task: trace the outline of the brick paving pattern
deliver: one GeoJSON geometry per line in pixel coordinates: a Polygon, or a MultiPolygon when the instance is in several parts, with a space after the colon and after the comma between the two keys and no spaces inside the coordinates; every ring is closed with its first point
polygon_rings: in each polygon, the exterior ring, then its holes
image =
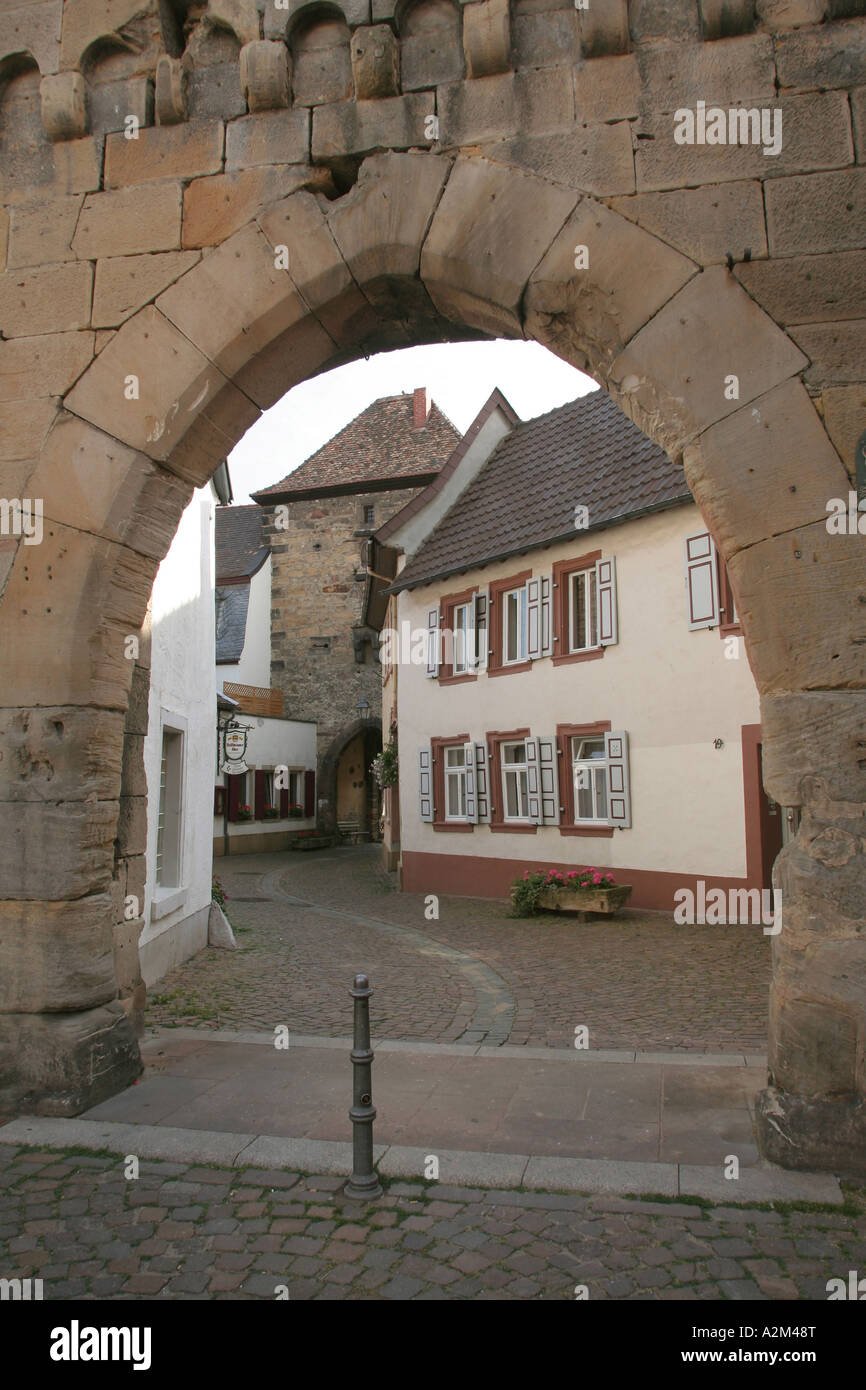
{"type": "Polygon", "coordinates": [[[826,1299],[826,1281],[862,1267],[866,1228],[866,1191],[850,1194],[845,1211],[713,1207],[609,1197],[498,1191],[395,1182],[375,1204],[359,1205],[341,1197],[342,1178],[142,1160],[138,1180],[125,1179],[123,1158],[0,1147],[0,1270],[5,1278],[42,1278],[45,1299],[214,1298],[274,1299],[283,1285],[291,1299],[574,1299],[576,1285],[585,1284],[590,1299],[826,1299]]]}
{"type": "Polygon", "coordinates": [[[229,894],[228,910],[240,948],[237,952],[205,951],[169,974],[151,991],[146,1022],[269,1030],[281,1022],[297,1033],[345,1036],[351,1032],[351,1006],[346,989],[356,970],[369,972],[376,991],[372,1003],[373,1037],[570,1047],[578,1023],[590,1027],[589,1047],[758,1052],[765,1050],[771,940],[757,927],[684,927],[661,915],[625,911],[614,918],[581,925],[561,917],[511,919],[505,904],[476,899],[439,897],[439,920],[426,921],[424,896],[397,893],[394,878],[382,869],[377,847],[304,854],[260,855],[217,861],[216,872],[229,894]],[[332,910],[335,916],[289,902],[283,894],[332,910]]]}

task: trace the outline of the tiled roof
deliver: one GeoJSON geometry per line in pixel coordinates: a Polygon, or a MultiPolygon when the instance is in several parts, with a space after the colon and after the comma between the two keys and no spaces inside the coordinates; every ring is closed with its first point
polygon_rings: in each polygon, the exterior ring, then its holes
{"type": "Polygon", "coordinates": [[[438,472],[460,440],[459,433],[435,403],[431,405],[425,426],[413,429],[413,392],[376,400],[298,468],[278,483],[253,494],[256,501],[272,502],[298,495],[316,496],[336,490],[363,491],[365,485],[387,481],[417,485],[428,480],[438,472]]]}
{"type": "Polygon", "coordinates": [[[603,390],[596,390],[546,414],[518,425],[502,440],[480,472],[402,570],[392,590],[407,589],[575,535],[575,508],[580,503],[588,508],[588,531],[632,516],[692,500],[681,470],[624,415],[603,390]]]}
{"type": "Polygon", "coordinates": [[[215,618],[216,664],[236,663],[240,660],[244,646],[250,590],[248,582],[223,586],[217,586],[215,590],[215,618]]]}
{"type": "Polygon", "coordinates": [[[262,535],[263,512],[258,505],[216,507],[215,513],[215,563],[217,584],[253,576],[265,561],[269,552],[262,535]]]}

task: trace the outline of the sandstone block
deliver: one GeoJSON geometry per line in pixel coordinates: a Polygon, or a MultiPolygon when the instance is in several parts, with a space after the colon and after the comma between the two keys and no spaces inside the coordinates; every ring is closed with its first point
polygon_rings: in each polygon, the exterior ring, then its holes
{"type": "Polygon", "coordinates": [[[772,256],[815,255],[861,247],[864,239],[863,227],[866,222],[866,170],[852,169],[795,178],[774,180],[766,185],[765,193],[770,251],[772,256]]]}
{"type": "Polygon", "coordinates": [[[581,49],[584,57],[593,58],[626,54],[629,49],[629,25],[628,0],[597,0],[578,12],[577,16],[581,49]]]}
{"type": "Polygon", "coordinates": [[[755,180],[693,189],[641,194],[611,199],[610,206],[702,265],[724,262],[729,254],[737,261],[742,261],[746,247],[757,259],[767,255],[762,186],[755,180]]]}
{"type": "Polygon", "coordinates": [[[119,799],[119,810],[117,824],[117,839],[118,851],[122,856],[141,854],[145,853],[147,845],[147,795],[132,796],[122,795],[119,799]]]}
{"type": "Polygon", "coordinates": [[[612,366],[609,380],[623,409],[676,461],[686,443],[701,431],[788,379],[807,364],[804,355],[721,267],[712,267],[688,283],[637,335],[612,366]],[[726,399],[726,378],[730,373],[738,377],[739,399],[726,399]],[[709,342],[715,344],[712,354],[705,350],[709,342]]]}
{"type": "Polygon", "coordinates": [[[300,44],[293,41],[293,98],[296,106],[313,106],[341,101],[353,97],[353,88],[349,36],[342,22],[332,15],[329,22],[324,19],[316,26],[303,30],[300,44]]]}
{"type": "Polygon", "coordinates": [[[850,20],[815,29],[799,29],[779,35],[775,41],[776,65],[780,87],[802,90],[855,87],[866,83],[866,38],[861,21],[850,20]]]}
{"type": "Polygon", "coordinates": [[[260,23],[256,0],[209,0],[207,16],[207,21],[214,26],[226,27],[232,31],[243,46],[259,39],[260,33],[260,23]]]}
{"type": "Polygon", "coordinates": [[[40,146],[6,156],[0,178],[0,196],[7,206],[29,203],[39,200],[59,199],[71,194],[98,189],[100,185],[100,156],[93,138],[88,136],[81,140],[40,146]]]}
{"type": "Polygon", "coordinates": [[[208,925],[208,947],[233,950],[238,948],[231,925],[218,903],[213,902],[210,909],[208,925]]]}
{"type": "Polygon", "coordinates": [[[314,188],[318,191],[329,192],[333,187],[329,169],[308,165],[266,165],[227,174],[210,176],[193,182],[187,186],[184,197],[183,245],[194,247],[208,247],[218,244],[247,223],[265,207],[301,188],[314,188]]]}
{"type": "MultiPolygon", "coordinates": [[[[863,536],[829,534],[826,530],[826,515],[809,526],[764,541],[736,553],[727,561],[732,583],[742,606],[751,666],[761,694],[825,688],[830,671],[836,689],[863,687],[866,670],[864,630],[863,536]],[[826,612],[834,612],[834,622],[826,622],[826,612]],[[791,615],[797,614],[795,638],[791,615]]],[[[819,516],[827,499],[816,497],[819,516]]]]}
{"type": "Polygon", "coordinates": [[[386,148],[401,150],[426,144],[425,123],[434,113],[434,98],[432,93],[414,93],[369,103],[349,101],[313,108],[312,156],[315,160],[365,153],[386,148]]]}
{"type": "Polygon", "coordinates": [[[346,197],[327,210],[327,222],[337,246],[357,283],[362,286],[386,275],[417,275],[424,236],[450,170],[449,161],[420,154],[382,154],[365,162],[356,185],[346,197]],[[382,197],[383,188],[387,188],[389,197],[382,197]]]}
{"type": "MultiPolygon", "coordinates": [[[[308,4],[310,0],[288,0],[286,8],[278,10],[269,5],[265,7],[263,23],[265,38],[285,37],[287,27],[297,12],[308,4]]],[[[370,0],[340,0],[340,9],[348,25],[352,28],[371,23],[370,0]]],[[[376,18],[388,18],[393,12],[393,4],[389,15],[376,16],[376,18]]]]}
{"type": "Polygon", "coordinates": [[[78,897],[105,891],[113,863],[113,846],[117,815],[117,802],[87,803],[77,801],[68,803],[0,802],[0,883],[2,898],[35,901],[60,899],[62,894],[78,897]]]}
{"type": "Polygon", "coordinates": [[[400,42],[400,79],[403,92],[413,91],[459,80],[463,77],[465,64],[462,47],[456,27],[447,26],[415,34],[402,36],[400,42]]]}
{"type": "Polygon", "coordinates": [[[134,1029],[118,1002],[94,1009],[64,1014],[10,1014],[0,1016],[0,1071],[4,1109],[44,1114],[76,1115],[128,1086],[141,1074],[142,1066],[134,1029]]]}
{"type": "Polygon", "coordinates": [[[510,18],[508,0],[475,0],[463,6],[463,45],[468,76],[477,78],[505,72],[510,66],[511,37],[510,18]]]}
{"type": "Polygon", "coordinates": [[[192,67],[189,79],[189,116],[191,121],[203,122],[228,121],[247,114],[247,102],[241,86],[240,62],[233,53],[231,59],[224,63],[192,67]]]}
{"type": "Polygon", "coordinates": [[[75,386],[66,401],[68,409],[153,459],[166,460],[200,411],[226,384],[223,376],[154,306],[145,307],[127,321],[75,386]]]}
{"type": "Polygon", "coordinates": [[[95,327],[116,326],[120,324],[179,278],[199,260],[199,252],[187,251],[158,254],[112,257],[99,260],[96,266],[92,320],[95,327]]]}
{"type": "Polygon", "coordinates": [[[149,727],[149,698],[150,682],[148,670],[136,664],[132,673],[125,724],[125,733],[146,735],[149,727]]]}
{"type": "Polygon", "coordinates": [[[146,881],[146,855],[129,857],[125,860],[126,872],[125,894],[137,896],[140,903],[144,904],[146,881]]]}
{"type": "Polygon", "coordinates": [[[184,122],[188,118],[189,96],[189,64],[180,59],[162,53],[158,59],[155,84],[155,108],[156,120],[161,125],[172,125],[184,122]]]}
{"type": "Polygon", "coordinates": [[[699,0],[702,32],[706,40],[715,40],[749,32],[753,29],[755,21],[754,0],[699,0]]]}
{"type": "Polygon", "coordinates": [[[576,119],[586,125],[602,121],[624,120],[637,117],[640,91],[640,75],[634,54],[595,59],[578,64],[573,68],[576,119]]]}
{"type": "Polygon", "coordinates": [[[762,100],[760,109],[782,109],[782,147],[779,155],[764,155],[761,145],[677,145],[674,140],[674,119],[672,114],[646,116],[640,121],[635,158],[639,191],[757,178],[766,179],[770,188],[780,176],[834,168],[851,163],[853,156],[847,98],[842,92],[832,92],[786,98],[782,102],[762,100]]]}
{"type": "Polygon", "coordinates": [[[703,42],[688,46],[681,44],[650,47],[639,51],[638,58],[642,76],[641,106],[649,112],[671,112],[683,107],[693,107],[699,99],[710,105],[758,104],[762,99],[775,99],[775,74],[772,39],[766,35],[750,34],[709,43],[703,42]]]}
{"type": "Polygon", "coordinates": [[[822,393],[826,429],[849,474],[853,479],[856,444],[863,430],[866,417],[866,384],[834,386],[825,387],[822,393]]]}
{"type": "Polygon", "coordinates": [[[83,137],[87,131],[87,119],[84,76],[78,72],[64,72],[43,77],[40,88],[43,127],[49,140],[53,141],[74,140],[83,137]]]}
{"type": "Polygon", "coordinates": [[[0,415],[0,462],[31,459],[38,454],[57,412],[59,402],[53,397],[7,403],[0,415]]]}
{"type": "Polygon", "coordinates": [[[819,256],[792,257],[781,260],[751,262],[736,267],[736,276],[756,301],[782,325],[866,317],[866,250],[854,250],[819,256]]]}
{"type": "Polygon", "coordinates": [[[790,1169],[831,1172],[858,1181],[864,1177],[863,1155],[866,1150],[866,1113],[861,1099],[832,1097],[813,1100],[772,1087],[758,1093],[755,1102],[755,1125],[762,1156],[768,1161],[790,1169]]]}
{"type": "MultiPolygon", "coordinates": [[[[311,192],[298,192],[269,208],[259,216],[258,223],[272,248],[283,246],[287,247],[289,262],[288,271],[307,304],[314,310],[324,307],[353,283],[353,278],[341,254],[322,208],[311,192]]],[[[358,180],[362,183],[369,176],[363,167],[358,180]]],[[[351,203],[351,193],[345,202],[351,203]]]]}
{"type": "Polygon", "coordinates": [[[827,11],[827,0],[756,0],[756,10],[759,18],[767,29],[775,33],[786,29],[819,24],[827,11]]]}
{"type": "Polygon", "coordinates": [[[352,36],[350,49],[355,95],[360,100],[397,96],[400,91],[400,56],[397,38],[387,24],[358,28],[352,36]]]}
{"type": "MultiPolygon", "coordinates": [[[[570,128],[574,118],[574,93],[571,73],[565,67],[537,72],[509,73],[437,88],[437,108],[439,115],[439,139],[442,146],[456,147],[520,135],[524,137],[570,128]]],[[[570,132],[570,143],[579,144],[580,136],[570,132]]]]}
{"type": "Polygon", "coordinates": [[[634,44],[643,45],[655,40],[664,40],[670,42],[672,38],[679,44],[696,43],[700,38],[700,18],[697,0],[632,0],[629,9],[629,22],[631,37],[634,44]]]}
{"type": "Polygon", "coordinates": [[[102,257],[131,255],[144,252],[172,250],[180,246],[182,203],[182,186],[178,183],[168,182],[155,187],[136,187],[87,195],[72,244],[75,254],[81,258],[92,260],[102,257]]]}
{"type": "Polygon", "coordinates": [[[137,990],[141,984],[141,975],[138,942],[145,920],[140,917],[129,921],[123,920],[115,922],[113,933],[113,960],[114,972],[118,994],[122,998],[137,990]]]}
{"type": "MultiPolygon", "coordinates": [[[[245,369],[238,375],[237,384],[225,383],[201,406],[193,424],[166,459],[165,466],[179,477],[201,487],[207,481],[248,428],[259,418],[260,412],[251,393],[246,394],[245,369]]],[[[286,393],[287,386],[277,395],[286,393]]]]}
{"type": "MultiPolygon", "coordinates": [[[[274,340],[236,375],[235,385],[248,405],[251,400],[261,409],[267,409],[283,396],[293,386],[347,358],[345,354],[337,357],[336,344],[340,339],[330,335],[318,320],[309,315],[274,340]]],[[[369,318],[374,312],[355,286],[347,295],[352,294],[365,306],[369,318]]],[[[339,305],[339,299],[327,316],[329,328],[339,305]]],[[[357,339],[351,335],[347,340],[354,351],[357,339]]],[[[177,461],[173,458],[170,463],[173,468],[177,461]]],[[[326,318],[324,311],[321,316],[324,322],[326,318]]]]}
{"type": "Polygon", "coordinates": [[[514,51],[518,68],[535,68],[575,63],[580,51],[577,10],[573,8],[566,10],[557,10],[545,13],[517,14],[513,22],[513,37],[514,51]]]}
{"type": "Polygon", "coordinates": [[[862,739],[866,721],[866,697],[861,690],[836,690],[769,694],[764,696],[761,707],[764,781],[769,793],[783,805],[800,806],[816,797],[825,797],[828,803],[847,804],[854,808],[863,796],[862,739]]]}
{"type": "Polygon", "coordinates": [[[6,269],[8,255],[9,233],[9,213],[4,210],[0,210],[0,272],[6,269]]]}
{"type": "Polygon", "coordinates": [[[226,139],[226,171],[244,169],[257,165],[304,163],[309,161],[309,114],[306,110],[294,109],[262,113],[234,121],[228,127],[226,139]]]}
{"type": "Polygon", "coordinates": [[[129,26],[138,41],[136,47],[146,53],[148,47],[160,33],[159,16],[152,0],[90,0],[66,0],[64,8],[61,50],[61,67],[69,69],[79,67],[85,50],[98,40],[107,39],[129,26]]]}
{"type": "Polygon", "coordinates": [[[61,396],[85,369],[93,355],[93,334],[89,332],[73,332],[0,341],[0,401],[22,401],[38,396],[61,396]]]}
{"type": "Polygon", "coordinates": [[[91,88],[88,95],[89,128],[95,134],[136,129],[128,123],[128,117],[135,117],[138,129],[152,125],[154,114],[154,87],[149,77],[140,75],[113,82],[99,84],[91,88]]]}
{"type": "Polygon", "coordinates": [[[279,41],[257,40],[242,47],[240,58],[240,85],[250,112],[286,107],[289,103],[289,56],[285,45],[279,41]]]}
{"type": "Polygon", "coordinates": [[[858,164],[866,164],[866,85],[850,93],[850,99],[856,156],[858,164]]]}
{"type": "Polygon", "coordinates": [[[10,219],[8,268],[14,268],[60,262],[74,259],[71,244],[83,201],[83,195],[29,203],[23,203],[12,208],[10,219]]]}
{"type": "Polygon", "coordinates": [[[161,126],[140,130],[138,140],[127,140],[122,134],[114,133],[106,137],[105,164],[105,188],[113,188],[156,180],[187,179],[220,171],[223,151],[223,128],[221,124],[199,122],[175,126],[161,126]]]}
{"type": "Polygon", "coordinates": [[[862,383],[866,370],[864,366],[864,344],[866,340],[866,318],[832,323],[817,323],[797,326],[791,330],[791,336],[812,361],[804,377],[807,382],[817,385],[844,383],[862,383]]]}
{"type": "Polygon", "coordinates": [[[7,270],[0,280],[0,319],[6,338],[65,332],[85,327],[89,324],[92,287],[92,267],[86,264],[66,263],[18,270],[7,270]]]}
{"type": "Polygon", "coordinates": [[[124,718],[120,712],[61,706],[33,709],[3,708],[0,717],[4,755],[0,762],[0,802],[43,804],[47,802],[112,801],[119,795],[121,771],[120,750],[124,718]]]}
{"type": "Polygon", "coordinates": [[[726,554],[812,522],[824,512],[826,498],[843,495],[847,487],[845,475],[816,410],[800,380],[795,378],[782,384],[704,432],[698,441],[684,450],[683,462],[686,479],[718,544],[726,554]]]}
{"type": "Polygon", "coordinates": [[[465,321],[488,332],[522,336],[520,304],[526,282],[577,203],[577,195],[483,159],[461,159],[457,161],[435,213],[421,256],[421,274],[435,306],[448,318],[465,321]]]}
{"type": "Polygon", "coordinates": [[[599,196],[633,193],[635,185],[634,159],[630,126],[626,120],[611,124],[600,124],[576,128],[573,132],[542,136],[525,136],[486,145],[483,150],[487,157],[509,167],[517,166],[524,170],[599,196]]]}
{"type": "Polygon", "coordinates": [[[0,902],[0,1013],[64,1012],[75,1008],[91,1008],[115,998],[117,990],[112,941],[111,901],[107,894],[97,894],[71,902],[0,902]]]}
{"type": "Polygon", "coordinates": [[[236,233],[199,263],[190,273],[162,294],[157,302],[157,309],[227,376],[231,377],[274,338],[307,315],[307,309],[286,272],[275,267],[274,253],[260,229],[251,225],[236,233]]]}
{"type": "Polygon", "coordinates": [[[635,333],[696,273],[697,267],[679,253],[596,201],[583,198],[530,278],[524,301],[526,332],[551,344],[550,333],[557,334],[557,345],[573,363],[578,354],[595,367],[602,361],[611,362],[635,333]],[[575,267],[576,248],[585,247],[588,263],[582,270],[575,267]]]}
{"type": "Polygon", "coordinates": [[[0,16],[0,54],[5,55],[30,53],[35,59],[42,74],[56,73],[59,65],[60,53],[60,40],[63,4],[61,0],[48,0],[23,6],[15,5],[14,0],[8,12],[0,16]]]}
{"type": "Polygon", "coordinates": [[[34,470],[31,483],[39,495],[51,500],[47,509],[52,518],[68,526],[118,543],[159,561],[170,544],[182,512],[191,495],[189,487],[153,464],[146,456],[128,448],[67,413],[55,425],[34,470]]]}

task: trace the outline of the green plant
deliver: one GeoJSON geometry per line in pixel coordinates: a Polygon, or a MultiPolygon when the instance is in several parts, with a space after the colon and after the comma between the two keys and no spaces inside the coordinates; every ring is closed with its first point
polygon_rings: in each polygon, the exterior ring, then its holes
{"type": "Polygon", "coordinates": [[[279,816],[279,812],[277,806],[264,806],[263,819],[277,819],[279,816]]]}
{"type": "Polygon", "coordinates": [[[533,873],[526,871],[523,876],[511,885],[511,896],[513,907],[513,915],[519,917],[534,916],[538,911],[538,904],[541,896],[548,884],[546,875],[540,870],[533,873]]]}
{"type": "Polygon", "coordinates": [[[224,909],[227,901],[228,896],[225,891],[219,879],[214,876],[212,879],[212,900],[218,903],[219,906],[224,909]]]}
{"type": "Polygon", "coordinates": [[[394,785],[398,780],[398,753],[396,739],[392,740],[384,746],[371,765],[371,771],[381,789],[394,785]]]}
{"type": "Polygon", "coordinates": [[[252,809],[248,804],[238,805],[237,818],[240,821],[248,821],[252,820],[252,809]]]}

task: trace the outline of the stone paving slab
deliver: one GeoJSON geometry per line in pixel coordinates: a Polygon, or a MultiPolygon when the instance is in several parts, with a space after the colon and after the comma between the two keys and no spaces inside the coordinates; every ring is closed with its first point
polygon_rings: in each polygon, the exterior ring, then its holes
{"type": "MultiPolygon", "coordinates": [[[[866,1191],[851,1192],[843,1209],[698,1204],[697,1199],[637,1199],[615,1195],[520,1190],[386,1179],[382,1197],[367,1204],[346,1199],[341,1176],[244,1165],[226,1167],[177,1156],[170,1161],[141,1157],[138,1178],[128,1179],[123,1154],[82,1153],[79,1148],[24,1148],[10,1142],[9,1125],[0,1144],[0,1265],[6,1278],[41,1278],[46,1300],[271,1300],[288,1295],[292,1301],[379,1299],[389,1300],[574,1300],[578,1288],[593,1301],[827,1300],[828,1282],[861,1267],[866,1235],[866,1191]]],[[[40,1120],[71,1136],[78,1121],[40,1120]]]]}

